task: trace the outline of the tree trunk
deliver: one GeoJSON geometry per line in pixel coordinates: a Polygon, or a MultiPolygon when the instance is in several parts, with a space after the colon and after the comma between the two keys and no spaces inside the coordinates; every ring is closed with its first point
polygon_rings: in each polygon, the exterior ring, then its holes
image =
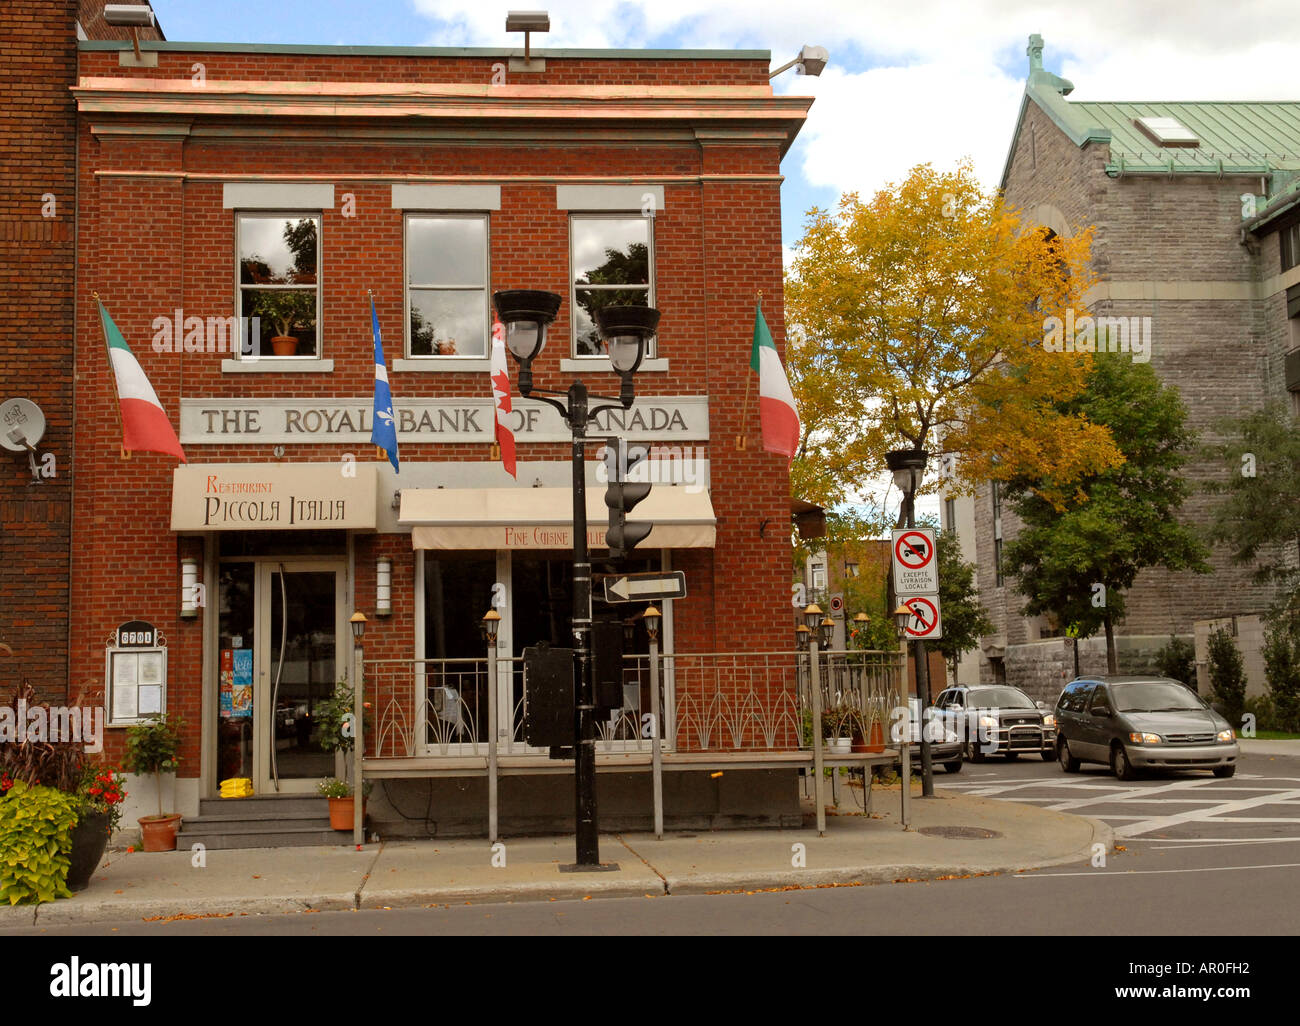
{"type": "Polygon", "coordinates": [[[1107,659],[1108,673],[1113,675],[1118,673],[1117,662],[1117,654],[1112,620],[1108,612],[1104,620],[1107,649],[1107,659]]]}

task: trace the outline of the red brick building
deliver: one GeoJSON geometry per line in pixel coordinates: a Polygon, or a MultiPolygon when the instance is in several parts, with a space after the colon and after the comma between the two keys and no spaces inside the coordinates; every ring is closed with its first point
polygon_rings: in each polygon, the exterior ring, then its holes
{"type": "MultiPolygon", "coordinates": [[[[189,815],[230,776],[250,776],[259,794],[309,792],[335,765],[318,747],[312,713],[354,663],[348,617],[367,614],[368,758],[395,779],[372,802],[384,830],[422,833],[434,806],[444,831],[482,819],[481,746],[492,730],[519,756],[517,786],[503,789],[502,818],[524,828],[561,824],[571,812],[571,782],[521,746],[522,685],[515,660],[526,645],[569,640],[569,432],[556,413],[515,394],[519,471],[512,479],[495,456],[488,365],[493,290],[539,288],[564,297],[546,349],[534,365],[537,387],[562,390],[580,376],[594,391],[617,395],[618,382],[593,333],[589,311],[607,296],[657,307],[663,316],[630,412],[605,415],[600,427],[651,447],[652,496],[637,510],[657,525],[625,568],[685,570],[689,597],[665,604],[664,648],[681,653],[789,651],[789,499],[786,460],[761,451],[750,347],[758,293],[778,348],[784,351],[779,166],[812,101],[772,94],[767,52],[536,51],[530,67],[515,48],[486,51],[155,43],[144,47],[157,63],[126,61],[130,42],[81,41],[76,88],[77,227],[70,661],[73,686],[107,683],[110,722],[123,725],[161,706],[189,722],[175,804],[189,815]],[[121,457],[117,403],[92,290],[105,303],[178,430],[190,464],[147,452],[121,457]],[[369,444],[374,376],[371,294],[382,332],[400,439],[400,474],[369,444]],[[484,670],[454,660],[483,660],[478,621],[494,602],[502,613],[498,721],[488,723],[484,670]],[[128,659],[114,630],[132,620],[159,631],[128,659]]],[[[713,782],[706,773],[673,775],[677,807],[714,820],[775,820],[797,809],[795,774],[786,769],[713,782]]],[[[616,822],[624,797],[644,816],[643,776],[601,775],[602,824],[616,822]]],[[[587,449],[594,570],[608,570],[596,445],[587,449]]],[[[793,748],[794,733],[746,728],[741,745],[793,748]]],[[[683,671],[676,683],[681,709],[709,689],[683,671]]],[[[782,697],[793,676],[781,670],[758,687],[782,697]]],[[[642,607],[597,605],[597,618],[622,618],[642,607]]],[[[707,744],[707,732],[681,729],[677,747],[707,744]]],[[[120,755],[122,731],[111,727],[108,750],[120,755]]]]}

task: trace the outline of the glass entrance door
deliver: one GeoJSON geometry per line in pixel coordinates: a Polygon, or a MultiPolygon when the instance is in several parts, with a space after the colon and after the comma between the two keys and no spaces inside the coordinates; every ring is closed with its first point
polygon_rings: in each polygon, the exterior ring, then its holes
{"type": "Polygon", "coordinates": [[[259,627],[257,637],[258,686],[254,695],[257,760],[254,786],[259,793],[304,793],[313,791],[318,780],[334,774],[334,754],[320,748],[317,708],[331,696],[346,667],[344,607],[345,564],[334,561],[259,562],[259,627]]]}

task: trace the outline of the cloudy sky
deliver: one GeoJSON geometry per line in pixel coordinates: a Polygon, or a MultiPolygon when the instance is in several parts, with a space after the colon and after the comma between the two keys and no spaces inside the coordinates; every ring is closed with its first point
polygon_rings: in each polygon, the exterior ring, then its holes
{"type": "Polygon", "coordinates": [[[1093,0],[1088,5],[1047,0],[805,0],[630,0],[606,4],[567,0],[509,0],[499,5],[476,0],[244,0],[151,0],[169,40],[377,45],[512,46],[523,41],[504,32],[505,13],[510,8],[549,9],[553,30],[538,43],[546,47],[746,48],[771,50],[774,68],[793,57],[804,43],[826,46],[832,61],[820,79],[785,73],[773,83],[778,90],[816,95],[810,119],[784,164],[784,242],[796,244],[809,206],[831,206],[843,190],[870,193],[922,161],[949,168],[967,154],[990,187],[1000,176],[1027,72],[1026,42],[1032,31],[1045,36],[1045,66],[1076,84],[1072,99],[1297,99],[1300,88],[1294,72],[1300,52],[1300,7],[1292,0],[1155,0],[1093,0]]]}

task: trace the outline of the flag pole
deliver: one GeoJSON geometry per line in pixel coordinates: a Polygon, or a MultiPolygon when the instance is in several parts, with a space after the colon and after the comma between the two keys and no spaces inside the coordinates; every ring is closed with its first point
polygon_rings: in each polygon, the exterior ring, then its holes
{"type": "MultiPolygon", "coordinates": [[[[751,373],[746,375],[746,388],[740,421],[740,429],[736,439],[736,451],[743,451],[746,447],[746,436],[745,429],[749,399],[752,386],[752,380],[753,376],[751,367],[751,373]]],[[[759,310],[761,308],[761,302],[763,295],[762,290],[758,290],[756,296],[759,310]]],[[[751,346],[751,360],[752,358],[752,344],[751,346]]]]}
{"type": "MultiPolygon", "coordinates": [[[[102,304],[98,292],[92,290],[92,298],[96,301],[101,325],[101,334],[104,341],[106,356],[111,377],[114,383],[114,390],[120,397],[120,389],[117,385],[115,372],[111,353],[106,332],[104,328],[102,304]]],[[[119,433],[124,441],[124,425],[121,414],[120,398],[116,397],[113,404],[117,414],[117,418],[119,425],[119,433]]],[[[130,459],[130,453],[125,449],[124,444],[120,443],[119,448],[120,458],[124,460],[130,459]]]]}

